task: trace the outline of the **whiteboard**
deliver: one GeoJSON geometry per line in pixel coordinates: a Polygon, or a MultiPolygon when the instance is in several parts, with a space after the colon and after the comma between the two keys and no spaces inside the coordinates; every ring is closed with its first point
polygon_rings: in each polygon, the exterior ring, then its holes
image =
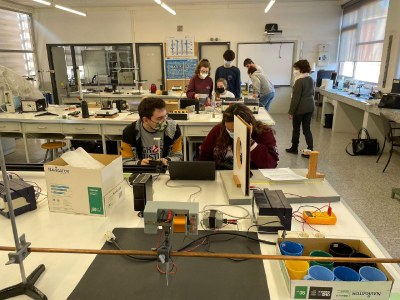
{"type": "Polygon", "coordinates": [[[243,65],[243,61],[247,58],[251,58],[256,64],[262,67],[265,74],[275,86],[287,86],[291,85],[292,71],[294,52],[294,42],[271,42],[269,43],[238,43],[238,64],[241,74],[241,82],[249,82],[250,80],[246,69],[243,65]]]}

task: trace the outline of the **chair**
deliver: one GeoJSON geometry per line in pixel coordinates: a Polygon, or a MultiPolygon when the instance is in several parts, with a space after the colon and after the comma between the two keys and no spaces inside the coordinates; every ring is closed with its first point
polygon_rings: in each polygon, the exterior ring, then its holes
{"type": "Polygon", "coordinates": [[[52,160],[54,159],[54,157],[58,157],[58,151],[60,148],[61,152],[64,152],[62,148],[66,146],[66,143],[64,142],[48,142],[41,145],[42,150],[43,149],[46,149],[46,152],[45,157],[43,162],[45,163],[47,159],[48,154],[50,151],[51,159],[52,160]],[[54,155],[53,153],[54,151],[54,155]]]}
{"type": "Polygon", "coordinates": [[[380,159],[382,155],[385,148],[386,142],[388,140],[391,144],[390,152],[388,160],[383,170],[384,173],[391,159],[394,146],[395,147],[400,147],[400,124],[390,120],[381,112],[380,115],[384,130],[385,136],[384,144],[381,152],[376,162],[378,162],[380,159]],[[398,132],[396,136],[396,131],[398,132]]]}

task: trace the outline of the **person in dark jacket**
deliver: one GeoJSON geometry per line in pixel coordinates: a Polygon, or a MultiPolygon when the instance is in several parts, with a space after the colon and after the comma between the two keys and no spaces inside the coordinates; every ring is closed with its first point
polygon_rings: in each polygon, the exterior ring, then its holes
{"type": "Polygon", "coordinates": [[[181,130],[174,120],[167,119],[167,115],[166,106],[164,100],[157,98],[144,98],[139,105],[138,110],[140,119],[127,126],[123,131],[121,146],[121,154],[123,158],[124,164],[129,164],[148,165],[151,160],[160,160],[165,166],[170,161],[178,161],[182,160],[182,139],[181,130]]]}
{"type": "Polygon", "coordinates": [[[295,79],[289,111],[289,117],[292,121],[293,130],[292,133],[292,147],[285,150],[289,153],[298,154],[298,149],[300,134],[300,126],[302,126],[303,133],[307,144],[307,149],[302,152],[306,157],[309,152],[313,150],[313,138],[310,127],[312,115],[314,110],[314,84],[313,80],[310,76],[311,67],[307,60],[298,60],[293,66],[294,70],[293,72],[295,79]]]}
{"type": "Polygon", "coordinates": [[[222,78],[227,81],[227,90],[231,92],[235,95],[235,98],[241,98],[241,82],[240,71],[237,67],[232,65],[235,58],[235,52],[231,50],[226,50],[223,55],[224,61],[224,65],[217,68],[215,75],[215,80],[222,78]]]}
{"type": "Polygon", "coordinates": [[[250,149],[250,167],[254,169],[265,168],[276,168],[279,159],[273,130],[270,127],[255,119],[250,109],[242,104],[238,103],[230,106],[224,111],[222,122],[214,127],[209,133],[201,146],[199,161],[215,161],[217,169],[233,169],[233,161],[234,115],[240,116],[245,121],[252,126],[250,149]]]}

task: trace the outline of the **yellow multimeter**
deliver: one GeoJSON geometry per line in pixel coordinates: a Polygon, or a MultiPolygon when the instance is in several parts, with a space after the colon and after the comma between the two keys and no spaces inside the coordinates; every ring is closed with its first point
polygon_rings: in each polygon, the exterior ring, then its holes
{"type": "Polygon", "coordinates": [[[332,225],[336,224],[337,220],[336,216],[331,210],[331,212],[330,216],[326,210],[325,212],[319,211],[312,212],[310,211],[303,211],[303,217],[305,222],[309,224],[324,225],[332,225]]]}

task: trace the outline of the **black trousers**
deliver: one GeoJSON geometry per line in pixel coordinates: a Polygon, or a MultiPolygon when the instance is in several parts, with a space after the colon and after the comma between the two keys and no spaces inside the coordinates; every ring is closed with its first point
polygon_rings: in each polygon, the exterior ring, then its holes
{"type": "Polygon", "coordinates": [[[300,132],[300,126],[302,125],[303,134],[304,134],[306,142],[308,147],[307,148],[311,150],[313,149],[313,138],[310,127],[312,116],[312,112],[308,113],[299,115],[293,115],[292,126],[293,124],[292,141],[292,146],[296,148],[297,148],[299,144],[300,132]]]}

